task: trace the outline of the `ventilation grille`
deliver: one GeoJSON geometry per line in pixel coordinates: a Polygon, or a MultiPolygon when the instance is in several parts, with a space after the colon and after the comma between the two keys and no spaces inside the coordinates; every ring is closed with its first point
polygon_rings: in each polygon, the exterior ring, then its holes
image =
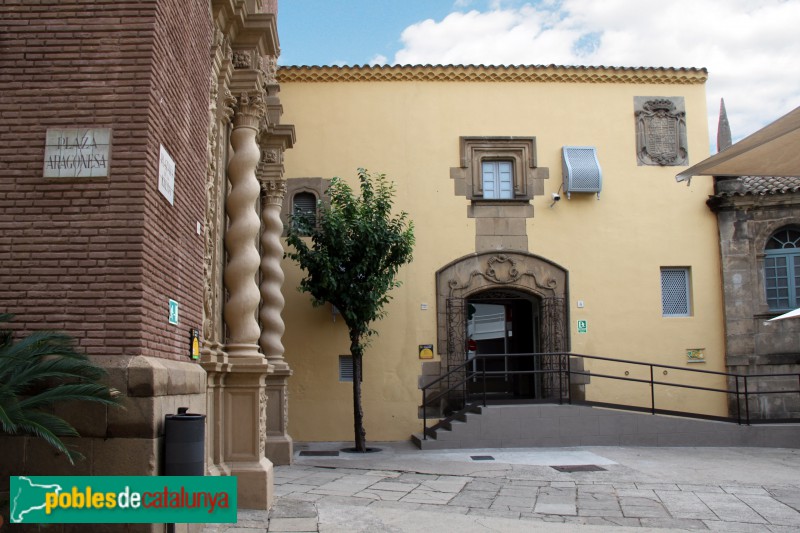
{"type": "Polygon", "coordinates": [[[346,355],[339,355],[339,382],[352,382],[354,373],[352,356],[346,355]]]}
{"type": "Polygon", "coordinates": [[[563,146],[562,151],[563,175],[563,189],[569,199],[571,193],[575,192],[586,193],[600,193],[602,189],[602,174],[596,152],[594,147],[563,146]]]}
{"type": "Polygon", "coordinates": [[[689,302],[688,269],[661,269],[661,275],[662,297],[662,312],[663,316],[689,316],[689,302]]]}

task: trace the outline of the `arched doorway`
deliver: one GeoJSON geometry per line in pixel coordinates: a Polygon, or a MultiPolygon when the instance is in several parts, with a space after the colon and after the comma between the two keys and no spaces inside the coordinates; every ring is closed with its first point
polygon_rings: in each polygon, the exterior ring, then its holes
{"type": "MultiPolygon", "coordinates": [[[[493,374],[491,388],[493,394],[513,399],[550,398],[560,390],[556,374],[504,376],[510,370],[545,370],[556,364],[554,358],[532,357],[534,353],[569,351],[568,322],[568,272],[558,265],[538,256],[524,252],[485,252],[465,256],[448,264],[437,272],[437,299],[438,351],[442,359],[442,373],[450,372],[468,361],[472,352],[479,354],[499,354],[490,363],[493,374]],[[480,339],[474,336],[481,329],[480,339]]],[[[466,384],[467,393],[477,391],[478,379],[466,384]]],[[[450,381],[459,382],[459,377],[455,373],[450,381]]]]}

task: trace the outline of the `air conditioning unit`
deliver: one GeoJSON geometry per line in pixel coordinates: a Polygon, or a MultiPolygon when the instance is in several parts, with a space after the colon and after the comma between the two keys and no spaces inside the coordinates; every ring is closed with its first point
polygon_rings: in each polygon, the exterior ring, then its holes
{"type": "Polygon", "coordinates": [[[595,147],[565,146],[562,148],[563,178],[563,189],[569,200],[571,193],[596,193],[598,198],[602,188],[602,174],[595,147]]]}

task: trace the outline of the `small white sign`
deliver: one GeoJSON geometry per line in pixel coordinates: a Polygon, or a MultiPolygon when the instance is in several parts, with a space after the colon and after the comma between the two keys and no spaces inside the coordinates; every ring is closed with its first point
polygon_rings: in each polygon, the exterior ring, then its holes
{"type": "Polygon", "coordinates": [[[104,177],[109,176],[111,140],[111,128],[49,128],[46,133],[46,138],[43,173],[44,178],[81,178],[104,177]]]}
{"type": "Polygon", "coordinates": [[[179,324],[179,305],[177,301],[171,299],[168,301],[169,309],[169,323],[175,325],[179,324]]]}
{"type": "Polygon", "coordinates": [[[167,151],[163,145],[160,145],[159,166],[159,182],[158,189],[169,202],[172,205],[174,205],[174,196],[175,174],[176,165],[174,160],[167,151]]]}

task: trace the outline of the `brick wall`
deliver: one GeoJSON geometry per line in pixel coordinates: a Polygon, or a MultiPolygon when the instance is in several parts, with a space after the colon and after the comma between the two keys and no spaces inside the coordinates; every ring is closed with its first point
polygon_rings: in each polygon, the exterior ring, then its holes
{"type": "Polygon", "coordinates": [[[0,7],[0,311],[16,314],[16,330],[59,329],[73,334],[87,353],[95,355],[152,355],[174,358],[185,357],[188,324],[200,325],[202,291],[202,239],[196,235],[196,221],[203,221],[210,31],[207,1],[199,0],[126,1],[72,0],[47,1],[5,0],[0,7]],[[44,143],[48,127],[113,128],[110,176],[85,179],[43,178],[44,143]],[[159,144],[163,142],[177,163],[175,205],[171,207],[157,190],[159,144]],[[181,304],[181,324],[172,331],[167,328],[167,298],[178,300],[181,304]]]}

